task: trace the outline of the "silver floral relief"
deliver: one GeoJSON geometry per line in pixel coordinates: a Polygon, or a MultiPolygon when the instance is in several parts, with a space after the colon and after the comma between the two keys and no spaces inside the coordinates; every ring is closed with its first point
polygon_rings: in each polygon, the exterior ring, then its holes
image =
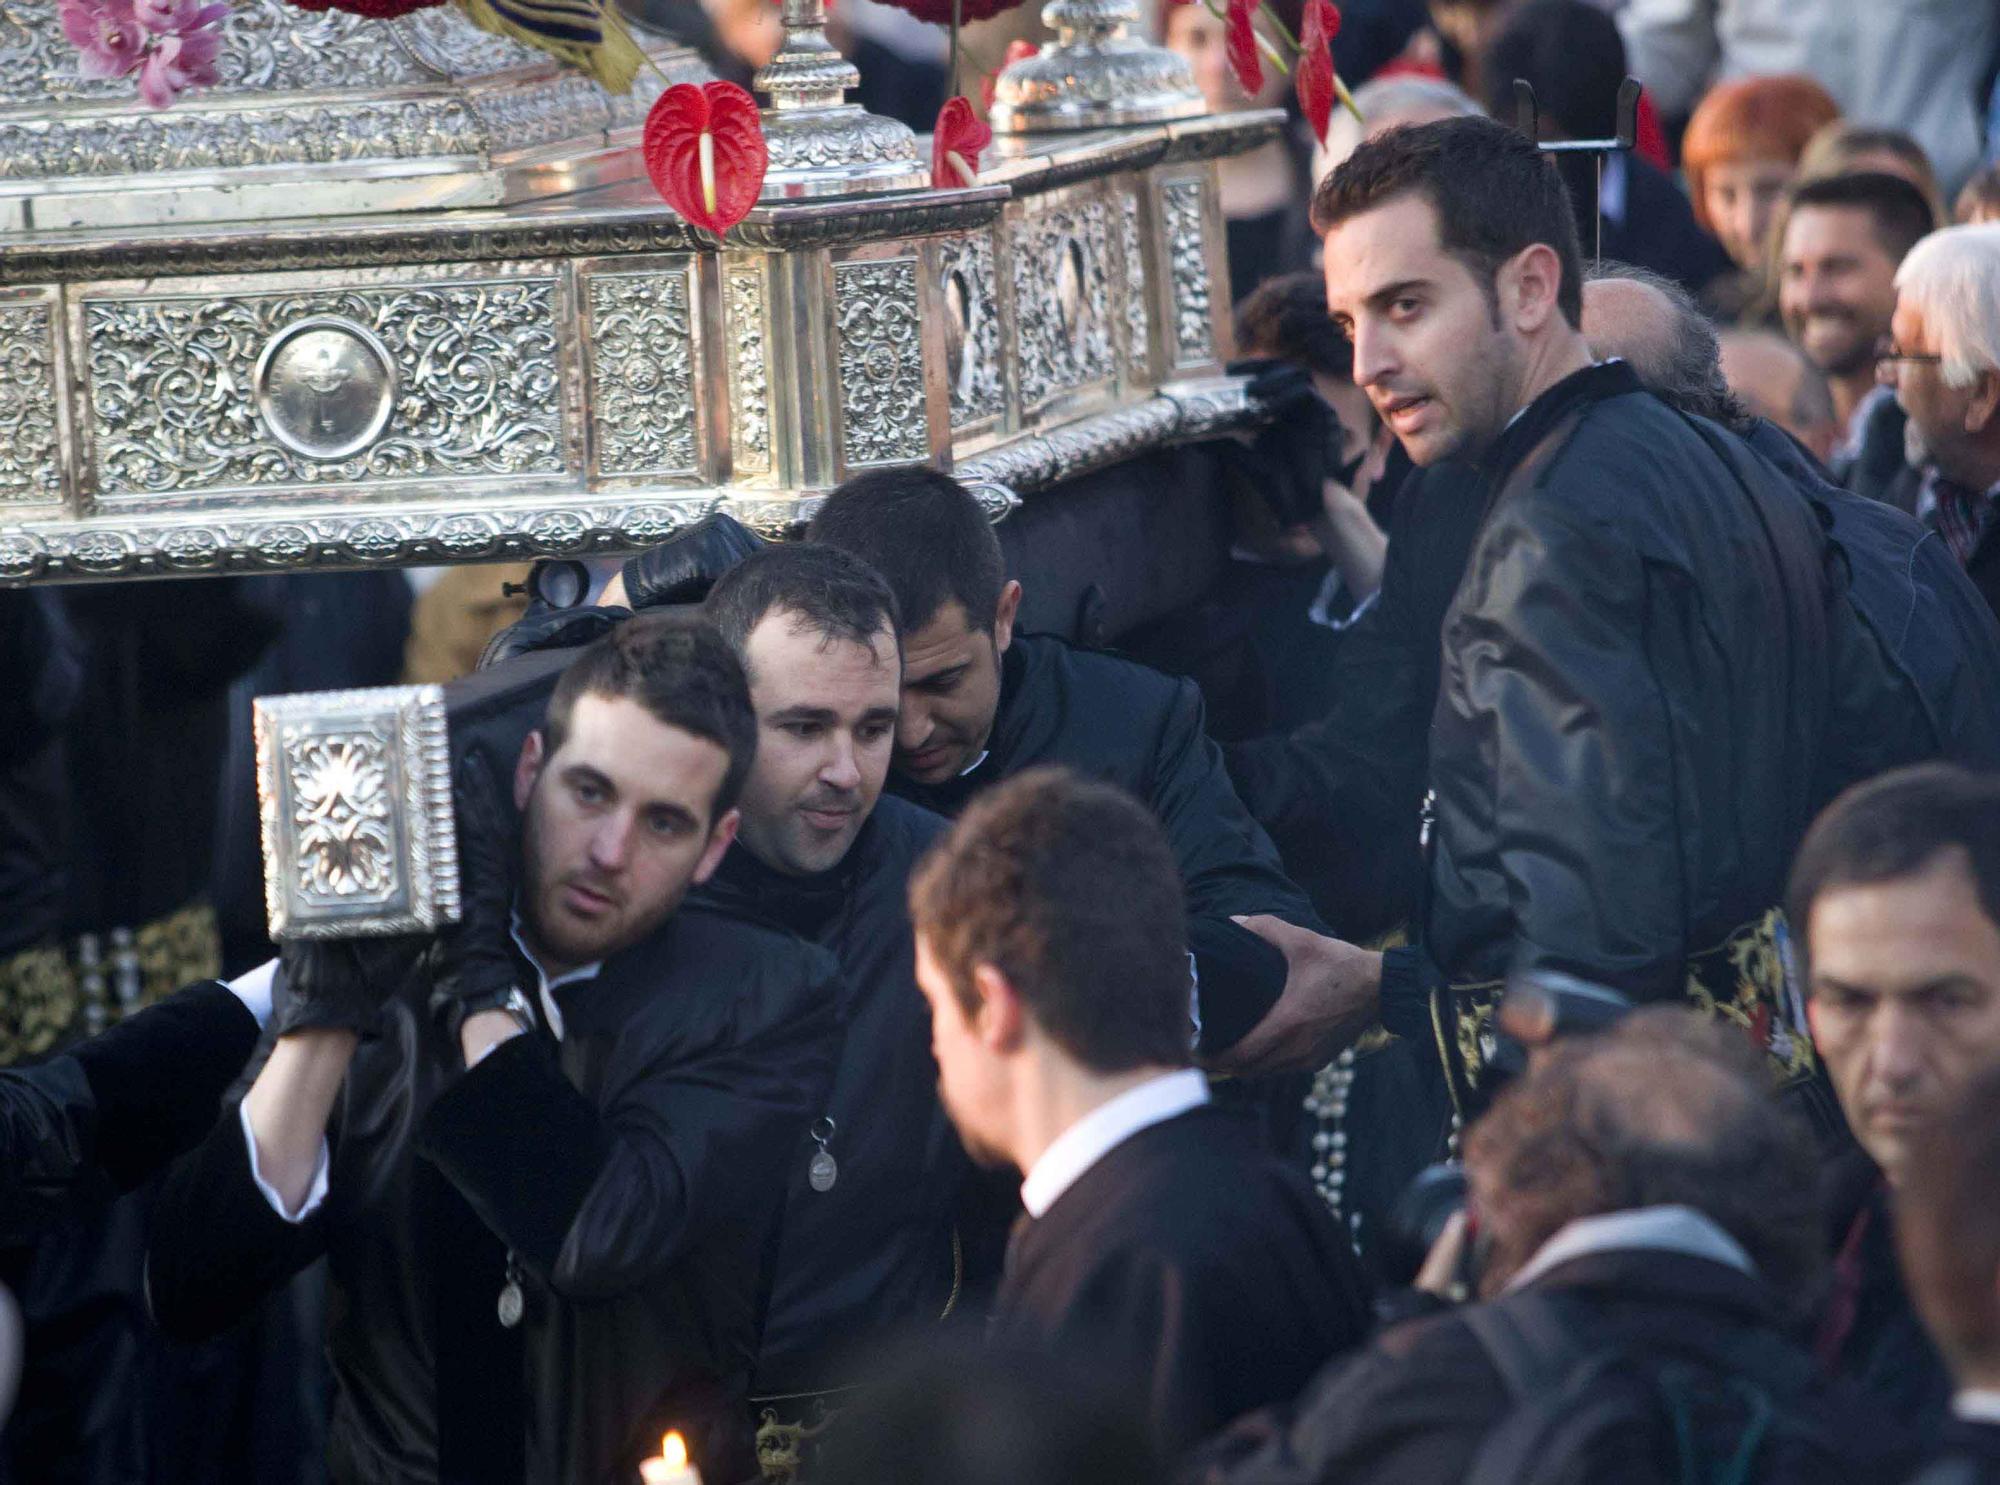
{"type": "Polygon", "coordinates": [[[267,906],[272,934],[280,938],[358,936],[434,928],[457,918],[459,903],[456,838],[451,796],[448,732],[442,690],[434,685],[260,697],[253,706],[267,906]]]}
{"type": "Polygon", "coordinates": [[[1147,265],[1144,256],[1139,225],[1138,202],[1133,192],[1122,192],[1118,198],[1118,214],[1124,311],[1125,361],[1128,377],[1135,381],[1145,379],[1150,369],[1147,265]]]}
{"type": "Polygon", "coordinates": [[[1033,208],[1016,222],[1011,256],[1016,321],[1019,335],[1018,368],[1022,409],[1025,416],[1053,396],[1111,377],[1115,369],[1109,312],[1109,209],[1105,200],[1033,208]]]}
{"type": "Polygon", "coordinates": [[[930,453],[918,308],[918,265],[914,257],[835,264],[834,283],[838,371],[841,392],[843,455],[849,467],[922,459],[930,453]]]}
{"type": "Polygon", "coordinates": [[[613,123],[605,92],[590,78],[567,72],[555,78],[538,80],[518,87],[483,89],[471,95],[472,106],[486,134],[489,149],[496,154],[559,141],[602,135],[613,123]]]}
{"type": "Polygon", "coordinates": [[[373,484],[431,478],[559,473],[564,470],[555,315],[556,281],[547,277],[263,295],[85,299],[81,316],[88,367],[88,425],[99,497],[182,496],[221,489],[373,484]],[[270,425],[271,369],[265,353],[307,320],[325,321],[330,342],[298,344],[285,439],[270,425]],[[348,400],[378,395],[383,381],[394,384],[394,402],[365,447],[348,452],[346,435],[375,410],[348,400]],[[371,371],[375,356],[389,364],[371,371]]]}
{"type": "Polygon", "coordinates": [[[57,393],[51,308],[46,304],[0,305],[0,508],[11,502],[50,503],[60,499],[62,488],[61,454],[57,417],[57,393]]]}
{"type": "Polygon", "coordinates": [[[385,23],[398,44],[425,72],[447,79],[461,79],[545,62],[545,53],[477,27],[454,5],[438,5],[421,9],[385,23]]]}
{"type": "Polygon", "coordinates": [[[990,231],[978,231],[940,243],[940,297],[946,309],[946,371],[953,429],[965,427],[1004,412],[1005,398],[1001,319],[997,299],[997,280],[993,239],[990,231]]]}
{"type": "MultiPolygon", "coordinates": [[[[308,12],[282,0],[237,0],[223,24],[223,42],[218,64],[222,92],[340,89],[425,82],[433,77],[400,47],[386,44],[377,22],[339,11],[308,12]]],[[[5,0],[0,5],[0,101],[43,108],[51,102],[74,100],[134,101],[132,78],[96,80],[80,76],[77,52],[61,33],[56,0],[5,0]]]]}
{"type": "Polygon", "coordinates": [[[635,273],[597,273],[588,279],[591,331],[588,343],[593,440],[599,473],[693,475],[698,470],[692,324],[689,296],[690,268],[635,273]]]}
{"type": "Polygon", "coordinates": [[[201,112],[189,109],[143,116],[0,123],[0,179],[119,176],[165,171],[285,164],[334,164],[368,160],[479,154],[487,135],[470,109],[458,99],[440,98],[290,108],[270,113],[201,112]]]}
{"type": "Polygon", "coordinates": [[[1173,330],[1176,365],[1181,365],[1213,359],[1214,345],[1204,219],[1204,184],[1196,179],[1165,184],[1161,189],[1174,311],[1173,330]]]}
{"type": "Polygon", "coordinates": [[[762,270],[752,264],[732,264],[725,269],[724,285],[727,326],[727,354],[734,470],[741,474],[763,474],[771,469],[770,415],[762,270]]]}

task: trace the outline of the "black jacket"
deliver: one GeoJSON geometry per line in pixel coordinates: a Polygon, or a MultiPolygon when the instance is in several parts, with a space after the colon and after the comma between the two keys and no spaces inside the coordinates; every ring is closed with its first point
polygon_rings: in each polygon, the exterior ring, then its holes
{"type": "MultiPolygon", "coordinates": [[[[1246,1420],[1207,1447],[1182,1475],[1183,1485],[1431,1485],[1464,1479],[1483,1441],[1513,1408],[1504,1378],[1460,1312],[1448,1311],[1385,1328],[1357,1355],[1328,1367],[1290,1407],[1246,1420]]],[[[1782,1337],[1776,1296],[1761,1281],[1720,1263],[1675,1253],[1627,1250],[1583,1255],[1555,1266],[1525,1287],[1557,1300],[1565,1327],[1584,1349],[1625,1345],[1650,1356],[1744,1337],[1759,1341],[1776,1366],[1763,1374],[1743,1371],[1744,1381],[1770,1391],[1792,1416],[1809,1419],[1814,1435],[1842,1443],[1853,1472],[1828,1479],[1824,1485],[1865,1485],[1898,1478],[1909,1455],[1896,1424],[1866,1397],[1838,1382],[1797,1387],[1796,1375],[1812,1368],[1782,1337]]]]}
{"type": "MultiPolygon", "coordinates": [[[[1450,981],[1489,981],[1536,964],[1580,974],[1648,1000],[1680,996],[1689,955],[1714,945],[1779,902],[1793,849],[1825,794],[1823,743],[1831,711],[1831,635],[1856,623],[1831,586],[1828,544],[1809,507],[1777,473],[1721,430],[1681,416],[1641,389],[1630,368],[1616,361],[1578,371],[1528,406],[1481,460],[1494,494],[1444,629],[1442,678],[1430,735],[1436,818],[1425,947],[1450,981]]],[[[1392,949],[1384,970],[1385,1011],[1405,987],[1408,953],[1392,949]]]]}
{"type": "Polygon", "coordinates": [[[223,1097],[250,1057],[257,1040],[257,1022],[236,996],[220,984],[205,982],[185,988],[59,1056],[36,1066],[0,1071],[0,1246],[24,1242],[79,1201],[131,1188],[173,1157],[196,1145],[212,1126],[223,1097]]]}
{"type": "Polygon", "coordinates": [[[914,978],[914,945],[907,907],[907,881],[918,857],[947,828],[944,820],[904,800],[883,797],[838,867],[811,877],[787,877],[763,865],[739,842],[699,897],[743,916],[758,916],[830,951],[839,964],[838,1003],[845,1039],[827,1100],[795,1129],[785,1160],[787,1195],[777,1269],[755,1377],[757,1395],[783,1395],[828,1389],[844,1383],[843,1356],[894,1329],[938,1320],[954,1298],[954,1208],[968,1162],[938,1099],[928,1009],[914,978]],[[809,1183],[809,1165],[820,1148],[807,1127],[824,1116],[834,1124],[825,1146],[837,1169],[833,1187],[819,1192],[809,1183]]]}
{"type": "Polygon", "coordinates": [[[1247,1125],[1209,1106],[1146,1128],[1110,1150],[1057,1198],[1041,1218],[1017,1226],[996,1305],[992,1334],[999,1340],[1054,1349],[1143,1383],[1153,1425],[1165,1446],[1183,1448],[1244,1412],[1288,1401],[1328,1358],[1359,1343],[1369,1326],[1368,1298],[1353,1255],[1316,1195],[1298,1174],[1261,1153],[1247,1125]]]}
{"type": "Polygon", "coordinates": [[[625,1482],[668,1426],[684,1430],[705,1477],[734,1482],[755,1472],[746,1395],[788,1166],[800,1131],[822,1105],[837,1046],[832,962],[817,948],[709,910],[684,906],[649,938],[607,960],[596,978],[556,990],[566,1029],[560,1045],[543,1032],[508,1041],[468,1072],[424,1008],[423,974],[385,1009],[381,1032],[358,1051],[335,1109],[329,1198],[303,1224],[286,1224],[255,1189],[235,1111],[174,1173],[160,1199],[147,1271],[155,1315],[172,1334],[207,1335],[238,1317],[259,1295],[325,1250],[335,1294],[329,1346],[339,1384],[332,1426],[333,1473],[340,1481],[625,1482]],[[527,1319],[509,1331],[494,1318],[508,1249],[526,1270],[527,1319]]]}
{"type": "Polygon", "coordinates": [[[1964,570],[1974,586],[1989,607],[1996,615],[2000,615],[2000,523],[1995,523],[1986,530],[1974,550],[1964,570]]]}
{"type": "Polygon", "coordinates": [[[930,788],[892,774],[891,789],[939,813],[955,816],[979,790],[1037,764],[1061,764],[1121,786],[1149,806],[1165,827],[1186,885],[1190,942],[1198,967],[1204,1050],[1220,1051],[1256,1024],[1282,988],[1286,970],[1279,952],[1229,921],[1233,915],[1269,914],[1306,927],[1320,926],[1307,899],[1285,875],[1274,846],[1238,800],[1217,746],[1204,732],[1202,703],[1196,686],[1118,657],[1079,650],[1054,637],[1018,634],[1003,657],[999,704],[983,761],[962,778],[930,788]]]}
{"type": "Polygon", "coordinates": [[[1911,1485],[2000,1485],[2000,1423],[1969,1421],[1953,1417],[1940,1429],[1934,1459],[1912,1479],[1911,1485]]]}

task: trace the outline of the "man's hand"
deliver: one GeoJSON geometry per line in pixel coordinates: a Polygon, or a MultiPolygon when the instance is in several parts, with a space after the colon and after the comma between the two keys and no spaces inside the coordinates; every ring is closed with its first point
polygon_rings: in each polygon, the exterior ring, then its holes
{"type": "Polygon", "coordinates": [[[285,942],[280,949],[284,993],[276,1008],[276,1033],[282,1037],[315,1030],[339,1030],[362,1034],[372,1032],[381,1006],[401,986],[433,941],[427,935],[401,935],[385,938],[285,942]]]}
{"type": "Polygon", "coordinates": [[[515,989],[517,974],[511,946],[515,867],[521,850],[521,828],[496,773],[483,751],[472,749],[460,760],[454,784],[460,875],[461,916],[458,924],[443,934],[441,961],[432,992],[432,1008],[446,1032],[456,1037],[473,1014],[498,1008],[515,989]]]}
{"type": "Polygon", "coordinates": [[[1216,1061],[1218,1070],[1241,1075],[1262,1075],[1318,1068],[1359,1037],[1378,1016],[1382,956],[1265,915],[1233,919],[1282,951],[1289,969],[1281,997],[1261,1022],[1216,1061]]]}
{"type": "Polygon", "coordinates": [[[668,605],[700,603],[718,578],[768,543],[728,515],[716,513],[625,562],[600,603],[621,602],[636,611],[668,605]]]}

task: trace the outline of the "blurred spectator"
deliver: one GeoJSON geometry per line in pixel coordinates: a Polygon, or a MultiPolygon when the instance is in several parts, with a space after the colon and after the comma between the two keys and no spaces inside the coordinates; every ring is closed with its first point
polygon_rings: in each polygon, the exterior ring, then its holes
{"type": "Polygon", "coordinates": [[[852,99],[873,113],[901,121],[921,134],[930,133],[943,102],[949,95],[949,30],[916,18],[908,12],[879,0],[849,0],[829,8],[828,33],[858,68],[861,77],[852,99]]]}
{"type": "MultiPolygon", "coordinates": [[[[1306,149],[1289,130],[1246,154],[1233,155],[1220,162],[1220,202],[1226,226],[1232,303],[1241,299],[1266,278],[1309,265],[1314,245],[1306,211],[1309,187],[1306,149]]],[[[1289,94],[1291,79],[1266,61],[1260,92],[1253,98],[1245,94],[1228,63],[1224,21],[1199,0],[1167,0],[1163,25],[1165,45],[1188,61],[1209,111],[1215,114],[1280,106],[1289,94]]]]}
{"type": "Polygon", "coordinates": [[[1818,1337],[1820,1358],[1887,1401],[1901,1416],[1929,1425],[1941,1414],[1950,1388],[1941,1364],[1910,1309],[1893,1250],[1888,1211],[1913,1151],[1948,1102],[1974,1077],[2000,1067],[2000,780],[1947,765],[1935,764],[1895,771],[1845,792],[1821,814],[1799,848],[1788,893],[1787,916],[1800,932],[1813,1036],[1858,1145],[1829,1171],[1829,1209],[1838,1258],[1818,1337]]]}
{"type": "Polygon", "coordinates": [[[1916,512],[1936,528],[1996,612],[2000,614],[2000,224],[1949,227],[1920,242],[1905,259],[1895,281],[1899,295],[1892,323],[1893,341],[1881,363],[1883,377],[1908,420],[1905,442],[1912,463],[1926,466],[1916,512]]]}
{"type": "Polygon", "coordinates": [[[1767,1482],[1890,1480],[1902,1447],[1892,1423],[1852,1388],[1823,1382],[1785,1334],[1823,1269],[1812,1145],[1805,1129],[1775,1106],[1764,1071],[1743,1037],[1679,1009],[1654,1009],[1540,1057],[1467,1134],[1468,1222],[1449,1224],[1425,1271],[1440,1290],[1464,1282],[1485,1302],[1388,1327],[1359,1356],[1324,1371],[1290,1411],[1243,1420],[1196,1461],[1184,1480],[1202,1485],[1426,1485],[1447,1480],[1528,1478],[1499,1466],[1507,1441],[1543,1445],[1544,1478],[1634,1481],[1712,1478],[1697,1461],[1736,1459],[1739,1477],[1767,1482]]]}
{"type": "MultiPolygon", "coordinates": [[[[1504,123],[1515,119],[1513,80],[1526,79],[1536,91],[1542,140],[1609,138],[1617,132],[1617,94],[1627,71],[1625,50],[1615,23],[1604,11],[1584,0],[1530,0],[1512,13],[1492,43],[1482,71],[1488,112],[1504,123]]],[[[1599,164],[1587,155],[1555,155],[1575,209],[1585,255],[1619,259],[1664,274],[1697,293],[1731,268],[1729,256],[1697,223],[1688,199],[1666,174],[1630,153],[1610,152],[1599,164]]]]}
{"type": "Polygon", "coordinates": [[[1365,125],[1344,108],[1334,111],[1324,148],[1315,153],[1312,172],[1314,183],[1344,161],[1363,140],[1391,128],[1480,113],[1480,104],[1454,84],[1439,78],[1411,75],[1394,75],[1373,79],[1354,90],[1354,99],[1365,125]]]}
{"type": "Polygon", "coordinates": [[[1840,119],[1821,128],[1807,144],[1799,160],[1798,179],[1809,181],[1840,175],[1882,173],[1904,178],[1923,193],[1936,223],[1945,221],[1944,197],[1930,159],[1916,139],[1901,129],[1864,125],[1840,119]]]}
{"type": "MultiPolygon", "coordinates": [[[[1442,72],[1453,78],[1475,99],[1489,96],[1488,78],[1485,70],[1492,43],[1515,10],[1518,0],[1429,0],[1430,27],[1440,44],[1442,72]]],[[[1511,106],[1505,117],[1512,118],[1511,106]]]]}
{"type": "Polygon", "coordinates": [[[956,1343],[925,1345],[892,1367],[832,1423],[813,1485],[1152,1485],[1165,1476],[1137,1400],[1118,1388],[1115,1377],[1066,1357],[979,1345],[965,1338],[956,1343]]]}
{"type": "Polygon", "coordinates": [[[520,618],[528,604],[525,587],[533,564],[527,563],[467,565],[434,570],[422,584],[411,610],[403,676],[405,683],[441,683],[470,673],[477,665],[482,651],[491,637],[520,618]]]}
{"type": "Polygon", "coordinates": [[[1919,139],[1945,181],[1956,183],[1970,173],[1979,159],[1981,124],[1975,97],[2000,32],[2000,10],[1981,0],[1663,0],[1627,0],[1618,17],[1631,51],[1632,68],[1669,119],[1688,116],[1711,80],[1761,74],[1802,73],[1821,82],[1847,116],[1869,123],[1893,123],[1907,128],[1919,139]]]}
{"type": "Polygon", "coordinates": [[[1960,192],[1954,204],[1955,221],[1961,225],[1985,223],[2000,221],[2000,164],[1987,165],[1971,179],[1960,192]]]}
{"type": "Polygon", "coordinates": [[[1806,76],[1747,77],[1715,86],[1696,109],[1683,139],[1682,158],[1696,222],[1715,236],[1737,266],[1737,274],[1710,286],[1712,308],[1730,319],[1767,297],[1772,229],[1806,143],[1818,129],[1838,116],[1838,108],[1823,88],[1806,76]]]}
{"type": "Polygon", "coordinates": [[[1779,305],[1786,332],[1829,381],[1842,438],[1829,465],[1837,479],[1858,493],[1893,500],[1903,475],[1902,416],[1890,395],[1875,382],[1875,356],[1888,334],[1896,299],[1894,275],[1905,254],[1936,225],[1929,203],[1909,180],[1879,172],[1808,180],[1794,191],[1779,247],[1779,305]]]}
{"type": "Polygon", "coordinates": [[[1768,420],[1799,440],[1823,464],[1829,461],[1840,432],[1827,379],[1790,340],[1773,331],[1761,329],[1726,329],[1719,333],[1722,370],[1730,389],[1754,415],[1768,420]]]}
{"type": "Polygon", "coordinates": [[[1904,1272],[1918,1313],[1946,1359],[1956,1387],[1952,1418],[1939,1440],[1941,1458],[1918,1478],[1922,1485],[1989,1485],[2000,1482],[2000,1068],[1989,1068],[1940,1108],[1932,1135],[1916,1144],[1906,1165],[1897,1205],[1897,1233],[1904,1272]]]}

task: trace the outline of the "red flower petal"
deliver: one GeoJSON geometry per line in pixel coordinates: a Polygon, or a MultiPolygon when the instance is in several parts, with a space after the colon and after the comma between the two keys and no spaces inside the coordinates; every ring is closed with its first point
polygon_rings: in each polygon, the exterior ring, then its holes
{"type": "Polygon", "coordinates": [[[1261,0],[1228,0],[1226,20],[1226,45],[1228,62],[1239,85],[1247,96],[1255,98],[1263,86],[1263,68],[1252,19],[1261,0]]]}
{"type": "Polygon", "coordinates": [[[983,109],[990,114],[994,104],[996,83],[1000,73],[1015,62],[1037,54],[1040,48],[1034,43],[1019,39],[1008,44],[999,68],[983,76],[981,83],[983,109]]]}
{"type": "Polygon", "coordinates": [[[720,236],[744,218],[756,202],[769,163],[756,102],[746,90],[732,83],[715,82],[700,86],[680,83],[664,91],[650,110],[643,134],[643,155],[650,178],[665,201],[692,224],[720,236]],[[711,209],[704,193],[701,163],[702,134],[710,135],[714,175],[714,203],[711,209]]]}
{"type": "Polygon", "coordinates": [[[1335,88],[1331,41],[1340,24],[1340,13],[1330,0],[1306,0],[1301,37],[1303,52],[1296,69],[1296,92],[1301,109],[1320,143],[1325,144],[1335,99],[1335,88]]]}
{"type": "Polygon", "coordinates": [[[956,155],[976,176],[981,151],[992,142],[992,129],[977,117],[969,101],[960,95],[946,100],[934,125],[931,155],[931,182],[934,188],[945,189],[961,188],[977,183],[963,179],[950,157],[956,155]]]}

